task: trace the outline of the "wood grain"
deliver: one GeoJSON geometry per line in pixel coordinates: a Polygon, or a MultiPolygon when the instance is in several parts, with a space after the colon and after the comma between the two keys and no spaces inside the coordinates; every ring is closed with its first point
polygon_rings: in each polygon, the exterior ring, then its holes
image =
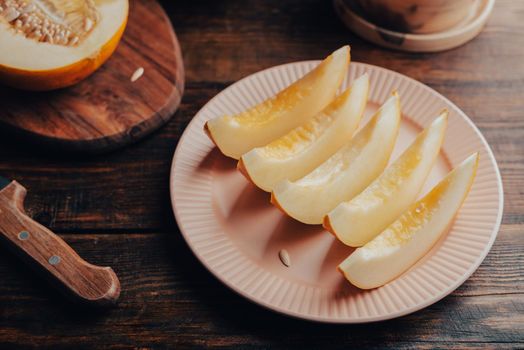
{"type": "Polygon", "coordinates": [[[524,293],[504,284],[513,276],[513,285],[523,282],[524,266],[524,242],[518,243],[518,232],[514,231],[512,237],[501,239],[504,246],[514,245],[515,250],[511,252],[500,246],[496,246],[486,262],[469,280],[452,295],[420,312],[389,322],[354,326],[320,324],[293,319],[270,312],[241,298],[214,279],[199,263],[178,234],[144,234],[102,235],[98,234],[66,235],[65,239],[78,251],[92,261],[113,266],[121,278],[122,294],[118,308],[101,312],[83,311],[65,304],[51,294],[51,290],[41,288],[26,271],[9,271],[15,261],[11,256],[0,258],[0,276],[4,276],[4,284],[0,290],[0,305],[10,305],[2,311],[0,322],[0,338],[7,344],[35,345],[46,344],[53,348],[83,347],[150,348],[165,346],[171,348],[202,347],[217,347],[268,348],[285,349],[303,344],[310,348],[322,348],[335,340],[340,347],[401,348],[510,348],[524,345],[524,293]],[[42,323],[42,315],[47,315],[47,322],[42,323]],[[505,272],[489,267],[497,266],[505,272]]]}
{"type": "Polygon", "coordinates": [[[330,1],[317,0],[219,1],[163,1],[166,11],[172,20],[183,50],[187,81],[185,96],[177,112],[165,127],[137,144],[103,156],[64,156],[22,144],[16,136],[0,137],[0,174],[18,180],[28,188],[27,209],[30,214],[62,236],[82,256],[96,264],[113,266],[122,283],[122,295],[117,308],[104,312],[83,311],[65,304],[8,253],[0,253],[0,347],[103,348],[318,348],[330,345],[336,348],[415,349],[451,348],[456,349],[515,349],[524,347],[524,254],[524,120],[522,105],[524,86],[523,1],[497,0],[494,12],[481,35],[461,48],[437,54],[412,54],[380,49],[363,41],[344,28],[335,16],[330,1]],[[298,321],[277,315],[241,299],[213,278],[192,255],[179,234],[171,212],[168,191],[169,168],[174,149],[183,130],[196,112],[220,90],[242,77],[273,65],[305,59],[317,59],[346,43],[351,44],[354,60],[382,66],[410,76],[431,86],[457,104],[478,125],[494,151],[504,181],[505,205],[503,224],[494,246],[476,273],[451,295],[428,308],[396,320],[362,326],[330,326],[298,321]]]}
{"type": "Polygon", "coordinates": [[[68,88],[46,92],[28,92],[4,87],[0,89],[0,124],[5,132],[12,132],[38,145],[53,146],[54,150],[62,153],[74,151],[95,152],[111,150],[137,140],[152,132],[170,119],[180,102],[184,87],[184,74],[182,58],[177,38],[167,16],[160,5],[154,1],[146,0],[136,0],[131,2],[128,26],[115,53],[97,72],[78,84],[68,88]],[[130,78],[139,67],[144,69],[144,75],[133,83],[130,78]]]}
{"type": "Polygon", "coordinates": [[[15,181],[0,190],[0,236],[11,249],[29,264],[32,268],[46,277],[62,292],[76,301],[92,306],[104,306],[114,304],[119,297],[121,289],[119,281],[113,270],[109,267],[102,267],[89,264],[84,260],[68,245],[59,237],[49,230],[27,216],[25,212],[24,203],[27,191],[24,187],[15,181]]]}

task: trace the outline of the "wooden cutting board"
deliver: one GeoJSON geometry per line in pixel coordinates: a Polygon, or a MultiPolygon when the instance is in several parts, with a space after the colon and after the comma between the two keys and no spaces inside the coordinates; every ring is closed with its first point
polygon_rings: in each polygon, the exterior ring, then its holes
{"type": "Polygon", "coordinates": [[[158,128],[171,118],[178,107],[184,90],[184,68],[179,44],[169,19],[163,9],[156,1],[146,0],[131,0],[128,24],[120,44],[112,57],[96,72],[85,80],[74,86],[49,92],[27,92],[0,86],[0,130],[11,133],[15,132],[16,137],[25,138],[66,151],[99,152],[111,150],[138,140],[158,128]],[[134,73],[139,67],[144,69],[143,75],[134,82],[130,81],[134,73]]]}

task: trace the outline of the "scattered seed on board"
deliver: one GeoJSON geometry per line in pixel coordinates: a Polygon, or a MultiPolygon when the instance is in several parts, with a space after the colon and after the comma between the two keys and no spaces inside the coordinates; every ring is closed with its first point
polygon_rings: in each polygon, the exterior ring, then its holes
{"type": "Polygon", "coordinates": [[[132,75],[130,79],[132,83],[138,80],[144,73],[144,69],[143,67],[139,67],[132,75]]]}
{"type": "Polygon", "coordinates": [[[286,267],[290,267],[291,263],[291,261],[288,251],[284,249],[283,249],[279,251],[279,257],[281,261],[286,267]]]}

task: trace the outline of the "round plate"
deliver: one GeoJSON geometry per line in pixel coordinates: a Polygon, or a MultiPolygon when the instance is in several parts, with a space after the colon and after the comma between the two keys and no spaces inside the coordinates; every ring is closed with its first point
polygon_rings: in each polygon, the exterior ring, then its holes
{"type": "Polygon", "coordinates": [[[250,184],[236,169],[236,161],[225,157],[216,149],[203,130],[204,121],[226,114],[235,114],[272,96],[316,66],[319,61],[306,61],[274,67],[252,75],[232,85],[217,95],[200,110],[185,130],[174,155],[170,183],[172,204],[180,230],[196,256],[219,280],[243,296],[270,309],[299,318],[334,323],[354,323],[384,320],[404,315],[423,308],[446,296],[463,283],[478,267],[494,242],[501,221],[503,205],[502,183],[496,162],[486,141],[470,119],[455,105],[432,89],[403,75],[379,67],[352,62],[343,86],[365,72],[369,73],[371,86],[366,118],[397,88],[400,94],[403,112],[403,121],[392,160],[410,143],[421,128],[428,125],[444,107],[450,111],[448,128],[440,157],[430,175],[423,194],[451,169],[473,152],[480,151],[480,163],[475,182],[467,199],[451,228],[424,258],[397,279],[381,288],[365,291],[354,287],[337,271],[336,266],[354,250],[342,244],[320,226],[303,225],[287,217],[269,204],[269,195],[250,184]],[[283,266],[278,256],[280,249],[287,249],[291,259],[290,267],[283,266]]]}
{"type": "Polygon", "coordinates": [[[480,33],[493,9],[495,0],[478,0],[468,17],[452,28],[443,32],[428,34],[417,34],[403,33],[389,30],[378,26],[368,21],[361,16],[357,8],[354,8],[353,1],[343,0],[334,0],[334,5],[337,13],[342,20],[350,29],[363,38],[371,42],[384,47],[405,51],[418,52],[436,52],[451,49],[459,46],[471,40],[480,33]]]}

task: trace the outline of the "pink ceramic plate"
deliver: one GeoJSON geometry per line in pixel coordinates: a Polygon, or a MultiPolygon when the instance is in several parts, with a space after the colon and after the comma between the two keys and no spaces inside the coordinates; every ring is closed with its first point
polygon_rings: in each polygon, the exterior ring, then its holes
{"type": "Polygon", "coordinates": [[[495,159],[483,136],[467,116],[447,99],[427,86],[400,74],[378,67],[360,63],[351,63],[344,87],[355,78],[366,72],[370,74],[371,88],[367,116],[397,88],[400,94],[404,116],[393,159],[407,146],[421,128],[428,125],[444,107],[450,111],[449,123],[442,151],[423,192],[427,191],[452,167],[476,151],[480,151],[480,164],[472,190],[449,231],[423,259],[396,280],[380,288],[364,291],[350,285],[335,268],[353,249],[343,245],[321,227],[304,225],[287,217],[269,203],[269,195],[248,183],[236,169],[236,162],[222,155],[203,132],[204,121],[221,115],[237,113],[273,95],[317,65],[319,61],[306,61],[274,67],[247,77],[221,92],[200,110],[185,130],[174,156],[170,180],[173,209],[182,234],[198,259],[222,282],[243,296],[270,309],[299,318],[326,322],[347,323],[369,322],[393,318],[419,310],[443,298],[463,283],[478,267],[494,242],[502,218],[503,196],[501,180],[495,159]],[[287,249],[291,259],[291,267],[284,266],[277,255],[281,249],[287,249]]]}

